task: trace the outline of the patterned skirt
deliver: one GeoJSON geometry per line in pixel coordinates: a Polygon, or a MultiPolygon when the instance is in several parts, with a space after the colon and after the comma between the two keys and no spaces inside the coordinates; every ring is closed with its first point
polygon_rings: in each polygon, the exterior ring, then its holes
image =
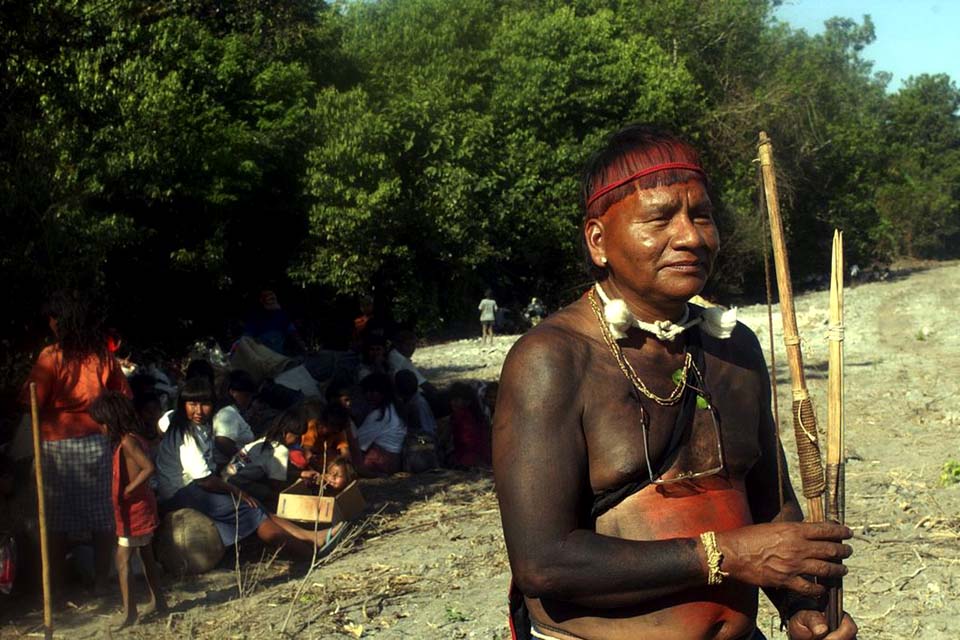
{"type": "Polygon", "coordinates": [[[96,434],[83,437],[42,442],[42,463],[46,504],[47,525],[52,532],[76,535],[90,533],[109,533],[114,531],[114,521],[111,497],[112,463],[109,443],[105,435],[96,434]]]}

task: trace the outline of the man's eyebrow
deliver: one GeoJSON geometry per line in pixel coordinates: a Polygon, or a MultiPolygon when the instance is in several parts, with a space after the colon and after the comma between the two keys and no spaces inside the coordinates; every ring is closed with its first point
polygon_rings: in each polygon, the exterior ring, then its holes
{"type": "Polygon", "coordinates": [[[647,203],[648,208],[658,213],[668,213],[674,211],[682,206],[682,198],[678,195],[673,195],[670,197],[661,197],[647,203]]]}

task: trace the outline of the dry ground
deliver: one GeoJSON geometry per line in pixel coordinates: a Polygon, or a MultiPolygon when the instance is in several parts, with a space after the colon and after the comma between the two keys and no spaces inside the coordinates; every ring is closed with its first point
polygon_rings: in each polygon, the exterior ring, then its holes
{"type": "MultiPolygon", "coordinates": [[[[845,582],[847,604],[862,627],[861,638],[888,640],[908,638],[949,639],[960,637],[960,545],[960,488],[940,486],[940,470],[947,459],[960,459],[956,436],[960,426],[960,330],[957,325],[960,265],[953,263],[897,274],[890,282],[866,284],[847,290],[846,372],[848,448],[847,521],[857,531],[850,573],[845,582]]],[[[244,549],[240,570],[241,596],[232,555],[210,574],[182,579],[167,578],[173,613],[112,638],[278,638],[286,620],[286,633],[301,638],[506,638],[505,597],[509,574],[490,475],[447,471],[366,483],[370,513],[349,543],[310,573],[303,564],[262,560],[258,549],[244,549]]],[[[514,337],[498,337],[494,347],[483,350],[476,341],[461,341],[423,349],[413,358],[431,377],[442,382],[457,378],[494,379],[514,337]]],[[[797,306],[809,384],[821,425],[825,424],[827,293],[816,292],[799,296],[797,306]]],[[[112,637],[105,630],[106,613],[116,604],[110,600],[84,602],[57,617],[58,638],[112,637]]],[[[21,600],[16,615],[9,611],[0,619],[3,638],[38,632],[39,613],[21,600]]],[[[768,344],[765,306],[742,309],[741,318],[768,344]]],[[[782,344],[776,328],[780,407],[789,407],[790,393],[782,344]]],[[[770,606],[763,604],[759,622],[771,638],[780,638],[770,606]]],[[[789,460],[796,459],[791,433],[783,434],[789,460]]],[[[780,421],[791,425],[787,408],[780,421]]]]}

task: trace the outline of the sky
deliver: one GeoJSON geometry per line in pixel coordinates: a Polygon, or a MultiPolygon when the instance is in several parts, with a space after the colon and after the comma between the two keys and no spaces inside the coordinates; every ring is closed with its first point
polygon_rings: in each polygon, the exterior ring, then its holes
{"type": "Polygon", "coordinates": [[[797,28],[802,28],[812,35],[822,32],[824,21],[833,16],[853,18],[860,23],[864,14],[870,14],[875,26],[876,41],[861,52],[863,58],[874,61],[873,71],[886,71],[894,74],[887,90],[894,92],[900,89],[903,80],[912,75],[942,73],[948,74],[954,82],[960,84],[960,0],[785,0],[783,5],[776,10],[775,17],[797,28]]]}

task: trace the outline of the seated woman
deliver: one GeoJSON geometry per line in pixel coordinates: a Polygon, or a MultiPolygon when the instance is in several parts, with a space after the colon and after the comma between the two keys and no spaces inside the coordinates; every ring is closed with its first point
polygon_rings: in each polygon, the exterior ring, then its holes
{"type": "Polygon", "coordinates": [[[272,511],[276,511],[279,493],[300,476],[300,469],[291,463],[291,448],[299,443],[306,429],[306,425],[299,411],[289,410],[279,416],[272,427],[265,436],[248,444],[236,454],[224,470],[222,475],[228,482],[254,497],[262,504],[272,511]]]}
{"type": "Polygon", "coordinates": [[[192,508],[206,515],[214,522],[225,546],[232,545],[255,533],[266,544],[285,547],[300,555],[310,556],[316,543],[322,553],[332,548],[345,529],[340,525],[314,533],[266,512],[257,500],[239,488],[226,482],[216,475],[213,460],[213,432],[210,422],[213,411],[213,389],[206,378],[194,378],[185,383],[169,428],[158,449],[156,461],[159,509],[163,513],[184,508],[192,508]]]}
{"type": "Polygon", "coordinates": [[[392,384],[389,375],[375,372],[360,381],[364,394],[372,409],[358,429],[357,438],[361,454],[360,472],[373,475],[394,473],[400,470],[402,463],[402,452],[407,430],[394,405],[392,384]]]}

